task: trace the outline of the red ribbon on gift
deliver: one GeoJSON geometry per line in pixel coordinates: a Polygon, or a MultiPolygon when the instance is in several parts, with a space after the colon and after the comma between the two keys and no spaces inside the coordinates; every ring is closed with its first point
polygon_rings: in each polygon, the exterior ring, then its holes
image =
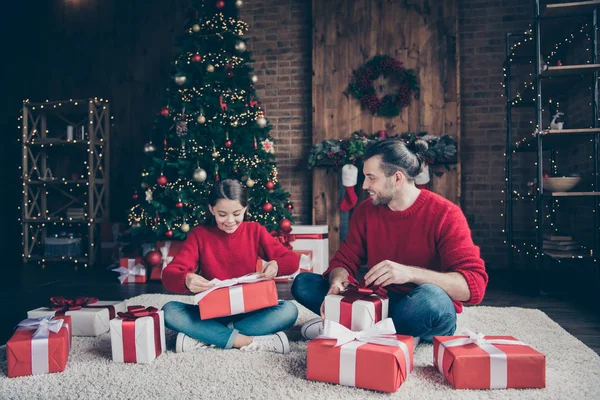
{"type": "Polygon", "coordinates": [[[84,308],[107,308],[109,312],[109,320],[115,318],[116,311],[113,305],[91,305],[98,302],[98,298],[78,296],[72,299],[65,298],[64,296],[54,296],[50,298],[51,304],[50,308],[55,311],[55,316],[65,316],[67,311],[72,311],[84,308]]]}
{"type": "Polygon", "coordinates": [[[124,362],[137,363],[135,340],[135,322],[138,318],[147,317],[152,317],[154,321],[154,331],[155,353],[157,357],[162,353],[160,331],[160,316],[156,307],[145,307],[139,305],[135,306],[127,306],[127,312],[118,312],[118,317],[123,320],[122,325],[123,348],[124,356],[124,362]]]}
{"type": "Polygon", "coordinates": [[[324,239],[328,238],[328,234],[294,234],[274,232],[273,231],[272,236],[286,247],[292,249],[290,242],[292,242],[298,239],[317,240],[324,239]]]}
{"type": "Polygon", "coordinates": [[[339,323],[348,327],[352,326],[352,304],[356,301],[360,300],[364,301],[373,302],[375,309],[375,322],[382,320],[382,300],[387,298],[387,290],[379,285],[375,285],[367,287],[364,281],[358,282],[353,276],[349,275],[348,278],[349,283],[344,292],[342,292],[343,298],[340,304],[340,319],[339,323]]]}

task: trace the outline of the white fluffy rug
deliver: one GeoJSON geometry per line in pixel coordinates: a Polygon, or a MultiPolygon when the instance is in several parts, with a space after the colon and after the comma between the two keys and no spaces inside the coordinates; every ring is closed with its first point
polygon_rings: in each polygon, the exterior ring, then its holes
{"type": "MultiPolygon", "coordinates": [[[[109,333],[96,338],[75,337],[66,370],[62,373],[9,379],[6,375],[5,347],[0,348],[0,399],[231,399],[242,398],[265,399],[364,399],[372,398],[423,399],[600,399],[600,357],[589,348],[568,333],[539,310],[515,308],[469,307],[459,317],[458,332],[467,327],[491,335],[512,335],[530,344],[547,356],[547,388],[532,390],[490,390],[484,391],[454,390],[432,366],[432,345],[420,344],[415,352],[415,370],[395,394],[389,394],[305,380],[306,342],[292,342],[290,355],[279,355],[271,353],[249,353],[232,350],[209,349],[177,354],[173,352],[173,332],[168,331],[168,351],[148,365],[116,364],[111,361],[111,349],[109,333]]],[[[184,297],[154,294],[138,296],[127,301],[129,305],[137,304],[160,307],[168,301],[184,297]]],[[[296,326],[315,316],[309,311],[299,305],[300,313],[296,326]]]]}

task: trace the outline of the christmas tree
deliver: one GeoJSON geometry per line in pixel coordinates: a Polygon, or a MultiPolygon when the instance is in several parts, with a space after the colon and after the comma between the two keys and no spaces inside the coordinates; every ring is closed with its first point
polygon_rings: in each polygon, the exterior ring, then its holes
{"type": "Polygon", "coordinates": [[[249,188],[249,219],[260,223],[273,233],[291,230],[293,204],[288,201],[290,195],[279,184],[270,127],[259,104],[254,85],[258,80],[249,64],[252,60],[243,37],[249,26],[237,18],[242,0],[194,0],[184,32],[178,39],[178,54],[172,64],[171,75],[164,93],[163,104],[155,119],[151,139],[143,148],[148,157],[142,173],[141,185],[133,194],[134,205],[128,214],[133,236],[148,242],[166,239],[185,239],[191,227],[203,223],[208,213],[208,195],[215,181],[228,178],[238,179],[249,188]]]}

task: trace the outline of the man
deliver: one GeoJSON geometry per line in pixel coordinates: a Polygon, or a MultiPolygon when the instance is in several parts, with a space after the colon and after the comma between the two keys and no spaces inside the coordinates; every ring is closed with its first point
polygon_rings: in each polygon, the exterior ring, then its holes
{"type": "MultiPolygon", "coordinates": [[[[366,151],[363,171],[365,176],[363,187],[371,196],[356,208],[351,220],[348,235],[330,262],[329,267],[323,275],[304,273],[295,278],[291,292],[299,302],[323,318],[323,303],[325,295],[341,293],[348,284],[348,275],[357,276],[359,266],[367,264],[369,270],[364,277],[366,284],[382,285],[389,291],[389,316],[393,319],[397,332],[430,342],[435,335],[452,335],[456,328],[456,312],[461,313],[463,303],[476,304],[481,302],[489,279],[478,247],[474,245],[466,218],[459,207],[435,193],[417,188],[413,180],[423,168],[427,143],[421,140],[416,142],[414,153],[400,140],[389,139],[377,142],[366,151]]],[[[311,340],[322,332],[321,319],[315,319],[302,326],[302,335],[311,340]]]]}

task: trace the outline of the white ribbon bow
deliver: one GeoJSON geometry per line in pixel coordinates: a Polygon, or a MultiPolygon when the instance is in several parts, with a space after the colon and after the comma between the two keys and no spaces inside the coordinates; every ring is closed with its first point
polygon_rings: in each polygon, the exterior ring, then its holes
{"type": "Polygon", "coordinates": [[[128,262],[128,268],[123,267],[119,267],[111,270],[112,271],[119,272],[120,274],[118,278],[121,284],[130,277],[141,276],[145,275],[145,266],[141,264],[134,264],[136,260],[130,259],[128,262]]]}
{"type": "Polygon", "coordinates": [[[174,258],[173,256],[169,256],[169,254],[171,243],[170,241],[166,241],[162,247],[160,248],[160,252],[162,256],[162,269],[164,270],[167,266],[174,258]]]}
{"type": "Polygon", "coordinates": [[[194,297],[194,302],[197,303],[210,293],[218,289],[232,286],[244,283],[251,283],[263,281],[268,279],[260,277],[258,273],[253,273],[241,277],[224,280],[220,280],[216,278],[208,282],[214,285],[212,288],[200,293],[196,294],[194,297]]]}
{"type": "Polygon", "coordinates": [[[45,317],[26,319],[20,322],[17,328],[19,330],[35,330],[33,335],[33,339],[45,339],[49,337],[50,332],[58,333],[63,326],[64,320],[60,319],[55,319],[51,316],[45,316],[45,317]]]}
{"type": "Polygon", "coordinates": [[[470,344],[475,344],[489,354],[490,358],[490,389],[507,388],[508,384],[508,375],[507,354],[493,345],[512,345],[529,346],[522,341],[507,339],[485,339],[484,333],[476,333],[467,328],[462,334],[468,336],[465,338],[461,338],[443,342],[438,350],[437,365],[439,372],[444,374],[443,367],[443,362],[445,349],[449,347],[463,346],[470,344]]]}
{"type": "Polygon", "coordinates": [[[395,334],[396,332],[395,327],[391,318],[386,318],[367,329],[362,331],[353,331],[334,321],[330,320],[325,320],[323,335],[319,336],[320,339],[337,339],[335,347],[340,346],[355,340],[366,343],[380,344],[386,346],[398,346],[399,341],[396,338],[395,334]]]}
{"type": "Polygon", "coordinates": [[[301,254],[299,262],[299,269],[306,270],[310,270],[311,268],[312,261],[310,256],[306,254],[301,254]]]}

